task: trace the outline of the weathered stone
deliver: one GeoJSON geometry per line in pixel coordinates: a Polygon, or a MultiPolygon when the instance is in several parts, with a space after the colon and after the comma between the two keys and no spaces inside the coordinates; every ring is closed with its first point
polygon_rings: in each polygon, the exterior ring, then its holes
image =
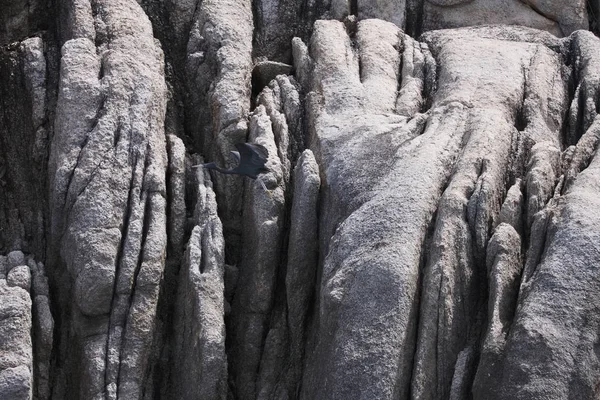
{"type": "Polygon", "coordinates": [[[288,310],[288,323],[290,334],[290,357],[291,361],[290,374],[291,387],[288,393],[292,397],[297,391],[302,373],[302,364],[304,356],[304,345],[306,338],[306,327],[311,299],[314,295],[318,258],[318,219],[317,212],[319,192],[321,183],[318,166],[311,151],[307,149],[298,160],[294,173],[293,204],[292,202],[290,233],[287,264],[286,287],[288,310]]]}
{"type": "Polygon", "coordinates": [[[318,261],[317,209],[320,180],[318,167],[311,151],[306,149],[298,159],[293,176],[293,194],[285,280],[286,299],[278,298],[272,312],[271,326],[265,340],[257,384],[257,399],[284,398],[296,398],[300,386],[304,356],[304,343],[306,339],[307,318],[314,291],[318,261]]]}
{"type": "Polygon", "coordinates": [[[20,265],[11,269],[7,275],[6,280],[8,286],[13,287],[19,287],[29,292],[31,285],[31,276],[30,271],[28,266],[24,265],[20,265]]]}
{"type": "Polygon", "coordinates": [[[523,198],[521,187],[522,182],[521,179],[517,179],[515,183],[510,187],[502,204],[499,219],[499,223],[506,223],[510,225],[518,232],[522,232],[522,228],[523,198]]]}
{"type": "Polygon", "coordinates": [[[375,18],[391,22],[403,29],[405,25],[405,20],[406,0],[377,0],[373,1],[367,0],[357,0],[357,14],[360,19],[366,19],[375,18]]]}
{"type": "Polygon", "coordinates": [[[7,259],[7,264],[6,273],[8,273],[14,268],[18,266],[24,265],[26,264],[25,257],[22,251],[18,250],[17,251],[13,251],[8,254],[7,259]]]}
{"type": "MultiPolygon", "coordinates": [[[[52,129],[47,117],[53,107],[47,103],[47,97],[51,98],[53,91],[53,75],[58,71],[48,64],[54,44],[37,37],[18,37],[20,41],[0,48],[0,128],[0,227],[0,251],[5,252],[15,249],[19,249],[40,257],[45,253],[45,231],[44,214],[47,202],[45,194],[48,190],[46,184],[46,164],[48,149],[47,137],[48,131],[52,129]]],[[[26,14],[37,11],[38,1],[30,1],[24,9],[26,14]]],[[[1,20],[5,15],[10,18],[12,5],[0,5],[1,20]]],[[[18,10],[20,2],[16,2],[13,10],[18,10]]],[[[26,30],[33,27],[25,25],[26,30]]],[[[4,28],[0,22],[0,31],[4,28]]]]}
{"type": "Polygon", "coordinates": [[[489,290],[488,309],[488,324],[486,329],[478,367],[473,384],[473,395],[475,399],[492,399],[500,390],[501,376],[498,372],[506,342],[506,337],[511,327],[515,311],[521,274],[523,265],[520,253],[521,249],[521,239],[513,227],[503,222],[496,229],[488,244],[487,251],[487,265],[489,290]]]}
{"type": "Polygon", "coordinates": [[[194,216],[195,225],[191,234],[179,274],[179,281],[175,311],[175,338],[173,358],[173,385],[172,398],[183,399],[226,399],[227,363],[225,352],[224,293],[224,244],[221,223],[218,217],[215,196],[208,178],[208,171],[196,170],[197,184],[197,195],[194,216]]]}
{"type": "Polygon", "coordinates": [[[0,370],[0,397],[4,399],[19,400],[30,400],[32,397],[32,382],[30,370],[25,366],[17,366],[17,367],[0,370]]]}
{"type": "Polygon", "coordinates": [[[50,185],[50,270],[60,271],[65,289],[60,294],[61,325],[60,346],[77,346],[71,352],[60,351],[54,397],[74,392],[82,398],[140,398],[149,389],[144,385],[148,376],[160,282],[166,254],[166,173],[167,159],[164,126],[166,91],[162,51],[153,37],[151,24],[136,2],[120,0],[94,1],[81,0],[70,7],[63,33],[66,41],[62,48],[61,77],[49,165],[50,185]]]}
{"type": "Polygon", "coordinates": [[[578,0],[571,2],[567,5],[561,1],[521,0],[511,0],[500,2],[492,0],[423,0],[423,30],[430,30],[487,24],[491,21],[496,24],[515,25],[521,25],[548,31],[558,36],[567,36],[577,29],[588,29],[588,18],[586,8],[586,1],[578,0]]]}
{"type": "MultiPolygon", "coordinates": [[[[201,2],[196,9],[187,46],[187,55],[185,65],[187,86],[190,94],[188,126],[197,146],[201,149],[206,160],[227,166],[231,165],[230,151],[235,150],[234,144],[245,141],[248,128],[247,114],[250,112],[253,22],[251,0],[211,0],[201,2]]],[[[228,262],[233,264],[237,263],[240,254],[242,197],[240,192],[244,182],[239,176],[215,174],[213,178],[220,207],[226,241],[228,262]]]]}
{"type": "Polygon", "coordinates": [[[461,400],[469,397],[470,393],[470,389],[474,366],[474,351],[473,347],[468,347],[458,354],[456,363],[454,368],[454,372],[450,391],[449,400],[461,400]]]}
{"type": "Polygon", "coordinates": [[[7,267],[8,266],[7,257],[5,256],[0,256],[0,279],[6,279],[7,267]]]}
{"type": "Polygon", "coordinates": [[[0,398],[12,399],[308,399],[596,399],[600,365],[596,354],[600,317],[596,271],[598,251],[598,144],[600,140],[600,40],[592,33],[575,29],[598,28],[598,1],[514,0],[253,0],[78,0],[54,2],[0,0],[0,254],[0,398]],[[234,143],[255,142],[269,148],[268,171],[255,180],[193,168],[207,160],[232,168],[234,143]]]}
{"type": "Polygon", "coordinates": [[[266,166],[271,171],[258,177],[267,186],[265,191],[257,181],[248,182],[245,199],[243,237],[243,251],[240,269],[238,284],[232,306],[232,335],[235,344],[232,350],[232,363],[236,384],[237,396],[241,399],[254,399],[256,395],[256,382],[261,356],[261,350],[267,331],[267,318],[273,304],[277,271],[280,263],[282,240],[284,225],[284,173],[278,154],[270,118],[267,114],[264,106],[258,106],[250,120],[250,140],[267,148],[269,156],[266,166]]]}
{"type": "MultiPolygon", "coordinates": [[[[561,196],[555,192],[547,207],[535,215],[531,230],[531,241],[523,274],[516,312],[502,357],[502,364],[496,371],[500,379],[499,392],[494,398],[505,399],[547,398],[551,399],[574,398],[594,398],[596,389],[598,362],[594,349],[600,320],[598,316],[597,282],[594,278],[599,255],[598,225],[599,221],[598,204],[600,185],[598,174],[600,163],[596,156],[586,161],[587,167],[581,171],[561,196]]],[[[600,44],[596,37],[582,42],[575,41],[578,51],[593,59],[599,56],[590,50],[600,44]]],[[[588,130],[595,130],[594,123],[588,130]]]]}
{"type": "Polygon", "coordinates": [[[169,233],[168,238],[169,250],[171,257],[175,260],[181,259],[184,243],[186,213],[185,196],[185,147],[181,139],[173,135],[167,135],[167,144],[169,159],[169,163],[167,172],[168,178],[168,198],[171,200],[169,205],[168,224],[167,228],[169,233]]]}
{"type": "Polygon", "coordinates": [[[33,363],[31,332],[32,325],[31,320],[31,300],[27,291],[19,287],[8,287],[5,280],[0,279],[0,328],[0,398],[20,400],[30,400],[32,395],[33,375],[32,371],[33,363]]]}
{"type": "Polygon", "coordinates": [[[271,80],[275,79],[279,75],[289,75],[292,71],[292,67],[291,65],[279,62],[267,61],[262,61],[257,63],[254,67],[253,72],[253,79],[260,88],[267,86],[271,80]]]}

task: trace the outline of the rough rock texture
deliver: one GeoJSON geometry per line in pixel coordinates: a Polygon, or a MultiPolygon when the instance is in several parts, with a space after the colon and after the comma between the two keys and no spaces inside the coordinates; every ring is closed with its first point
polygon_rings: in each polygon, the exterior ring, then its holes
{"type": "Polygon", "coordinates": [[[53,385],[53,397],[76,396],[88,399],[139,398],[146,389],[156,308],[166,249],[166,190],[165,185],[166,151],[164,129],[165,97],[166,92],[161,49],[153,37],[150,23],[136,2],[116,0],[102,3],[78,1],[67,17],[66,40],[61,50],[60,80],[54,134],[48,167],[50,194],[50,261],[55,278],[64,289],[59,293],[60,317],[59,351],[53,385]]]}
{"type": "Polygon", "coordinates": [[[444,28],[450,28],[483,24],[502,24],[527,26],[548,31],[558,36],[568,35],[576,30],[588,28],[587,0],[577,0],[566,2],[536,0],[424,0],[423,17],[423,30],[430,30],[444,28]],[[465,18],[465,14],[470,16],[465,18]]]}
{"type": "Polygon", "coordinates": [[[48,71],[53,61],[54,44],[45,43],[41,37],[32,37],[19,42],[13,43],[0,49],[0,106],[2,110],[0,114],[0,251],[5,252],[18,248],[42,257],[45,251],[45,231],[43,211],[47,203],[46,196],[41,195],[45,190],[48,138],[52,123],[48,118],[52,107],[46,95],[53,93],[52,84],[55,79],[55,74],[48,71]]]}
{"type": "Polygon", "coordinates": [[[193,217],[195,224],[188,242],[179,276],[179,281],[174,324],[176,333],[173,357],[177,362],[173,372],[174,377],[172,398],[183,399],[227,399],[227,362],[225,353],[224,294],[224,243],[221,224],[217,214],[215,197],[209,181],[204,178],[202,170],[196,173],[197,185],[196,190],[197,202],[193,217]]]}
{"type": "Polygon", "coordinates": [[[2,338],[0,349],[0,398],[23,400],[32,399],[33,381],[33,363],[32,342],[30,332],[32,326],[31,305],[31,300],[27,291],[18,286],[12,285],[5,279],[0,279],[0,320],[2,324],[0,330],[2,338]]]}
{"type": "Polygon", "coordinates": [[[600,197],[600,42],[598,36],[599,1],[517,0],[140,0],[0,1],[0,315],[0,389],[0,399],[204,399],[378,399],[451,400],[487,399],[597,399],[600,395],[599,201],[600,197]],[[234,144],[248,141],[268,148],[267,172],[254,179],[202,170],[205,161],[232,168],[234,144]]]}
{"type": "MultiPolygon", "coordinates": [[[[245,140],[248,128],[247,115],[250,111],[252,60],[252,40],[253,30],[252,5],[250,0],[210,0],[201,2],[196,9],[187,44],[185,67],[186,73],[186,83],[191,97],[188,108],[188,130],[203,153],[212,160],[216,160],[221,164],[232,165],[233,161],[229,152],[235,149],[234,144],[245,140]]],[[[240,177],[231,175],[219,175],[214,177],[229,257],[229,262],[238,263],[242,231],[240,214],[242,207],[241,188],[244,182],[240,177]]]]}
{"type": "Polygon", "coordinates": [[[43,264],[35,262],[32,257],[27,257],[20,251],[14,251],[0,257],[0,290],[0,339],[0,398],[18,400],[41,399],[45,400],[50,398],[49,385],[49,372],[53,335],[53,319],[51,315],[48,294],[48,285],[43,264]]]}

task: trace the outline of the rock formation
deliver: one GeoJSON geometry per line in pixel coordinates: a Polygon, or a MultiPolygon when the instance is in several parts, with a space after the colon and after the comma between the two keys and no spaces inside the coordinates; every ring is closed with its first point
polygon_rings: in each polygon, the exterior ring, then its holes
{"type": "Polygon", "coordinates": [[[0,399],[78,400],[221,399],[404,399],[425,400],[594,399],[600,397],[600,159],[600,50],[598,1],[478,0],[140,0],[0,1],[0,399]],[[205,160],[231,167],[235,142],[259,143],[269,150],[268,171],[254,180],[198,169],[205,160]]]}

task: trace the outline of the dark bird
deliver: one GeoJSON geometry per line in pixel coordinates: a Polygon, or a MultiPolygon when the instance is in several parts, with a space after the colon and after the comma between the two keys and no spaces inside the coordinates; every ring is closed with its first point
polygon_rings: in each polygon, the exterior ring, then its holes
{"type": "Polygon", "coordinates": [[[256,179],[260,173],[266,172],[270,170],[265,166],[268,158],[268,150],[264,147],[262,145],[249,143],[238,143],[234,145],[238,151],[232,151],[231,153],[238,162],[238,164],[235,168],[229,169],[225,169],[218,166],[213,162],[203,164],[196,166],[215,170],[221,173],[228,174],[236,174],[246,176],[252,179],[256,179]]]}

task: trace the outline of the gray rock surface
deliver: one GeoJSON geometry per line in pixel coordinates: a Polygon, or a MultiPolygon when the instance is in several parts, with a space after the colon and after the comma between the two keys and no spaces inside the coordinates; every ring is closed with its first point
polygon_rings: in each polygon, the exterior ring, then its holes
{"type": "Polygon", "coordinates": [[[207,173],[196,169],[197,200],[193,217],[195,224],[192,230],[179,274],[179,280],[174,323],[176,333],[174,355],[175,365],[172,398],[183,399],[227,399],[227,362],[225,352],[224,291],[224,242],[221,223],[217,215],[215,195],[207,173]]]}
{"type": "Polygon", "coordinates": [[[251,117],[250,124],[250,140],[267,148],[269,156],[266,166],[271,170],[258,178],[267,186],[265,191],[257,181],[248,182],[246,188],[243,234],[243,250],[237,287],[232,308],[232,325],[231,332],[234,343],[231,356],[236,382],[237,396],[241,399],[252,399],[256,397],[256,382],[261,356],[261,350],[268,326],[268,318],[274,300],[277,271],[281,262],[282,239],[284,224],[285,185],[282,164],[278,154],[271,122],[264,106],[259,106],[251,117]]]}
{"type": "Polygon", "coordinates": [[[9,271],[6,278],[6,282],[8,286],[13,287],[19,287],[29,292],[31,284],[31,278],[30,274],[29,267],[25,265],[21,265],[13,268],[9,271]]]}
{"type": "Polygon", "coordinates": [[[139,398],[146,391],[160,281],[164,267],[166,248],[166,198],[165,175],[167,161],[164,128],[166,93],[162,52],[152,33],[152,27],[136,2],[113,0],[102,3],[79,1],[65,28],[66,41],[62,48],[61,71],[55,127],[48,169],[50,177],[51,266],[67,290],[60,293],[61,320],[60,347],[75,346],[75,351],[61,350],[60,367],[53,384],[53,398],[74,395],[89,399],[139,398]]]}
{"type": "Polygon", "coordinates": [[[0,328],[0,398],[19,400],[28,400],[32,398],[33,380],[33,359],[31,333],[32,322],[31,313],[31,300],[27,291],[17,286],[9,287],[5,279],[0,279],[0,328]]]}
{"type": "Polygon", "coordinates": [[[50,383],[51,367],[51,363],[54,335],[54,319],[51,312],[50,305],[50,293],[47,275],[43,264],[30,259],[28,263],[32,277],[32,284],[31,297],[33,301],[32,314],[33,312],[33,335],[34,369],[34,399],[45,400],[51,399],[50,383]]]}
{"type": "Polygon", "coordinates": [[[515,0],[253,0],[74,0],[55,2],[0,0],[0,313],[0,399],[80,400],[221,399],[432,399],[598,399],[599,365],[597,350],[600,315],[596,270],[600,245],[598,213],[599,170],[600,48],[597,1],[515,0]],[[268,170],[256,180],[195,168],[205,161],[232,168],[235,143],[256,142],[269,149],[268,170]]]}
{"type": "MultiPolygon", "coordinates": [[[[188,108],[189,117],[187,123],[191,135],[207,159],[228,166],[233,164],[229,151],[235,150],[234,144],[245,141],[248,128],[247,116],[250,111],[253,22],[251,0],[210,0],[201,2],[196,9],[188,40],[185,66],[186,74],[186,84],[191,98],[188,108]]],[[[227,262],[237,263],[240,252],[242,223],[240,216],[242,208],[241,196],[242,178],[230,175],[215,175],[215,189],[220,206],[228,255],[233,259],[227,262]]]]}
{"type": "Polygon", "coordinates": [[[529,0],[423,0],[423,30],[429,30],[488,24],[521,25],[548,31],[558,36],[567,36],[576,30],[588,28],[588,18],[585,0],[577,0],[566,3],[559,1],[529,0]]]}
{"type": "MultiPolygon", "coordinates": [[[[18,265],[13,267],[6,277],[0,277],[0,398],[13,400],[49,399],[48,383],[52,342],[53,319],[50,313],[47,279],[42,264],[34,261],[32,257],[27,257],[27,265],[18,265]],[[33,284],[30,288],[32,276],[33,284]]],[[[12,251],[7,258],[14,263],[25,264],[25,255],[20,251],[12,251]]]]}
{"type": "MultiPolygon", "coordinates": [[[[47,203],[46,196],[40,195],[46,192],[46,166],[48,146],[47,140],[52,125],[47,117],[52,108],[45,97],[53,92],[51,85],[55,77],[50,68],[56,44],[46,43],[41,37],[35,36],[22,41],[1,46],[0,51],[0,139],[0,252],[5,253],[14,249],[21,249],[41,257],[45,252],[45,234],[44,213],[47,203]]],[[[21,10],[22,2],[15,2],[8,14],[14,11],[21,10]]],[[[6,16],[6,7],[0,6],[2,18],[6,16]]],[[[31,11],[38,2],[31,1],[31,11]]]]}

